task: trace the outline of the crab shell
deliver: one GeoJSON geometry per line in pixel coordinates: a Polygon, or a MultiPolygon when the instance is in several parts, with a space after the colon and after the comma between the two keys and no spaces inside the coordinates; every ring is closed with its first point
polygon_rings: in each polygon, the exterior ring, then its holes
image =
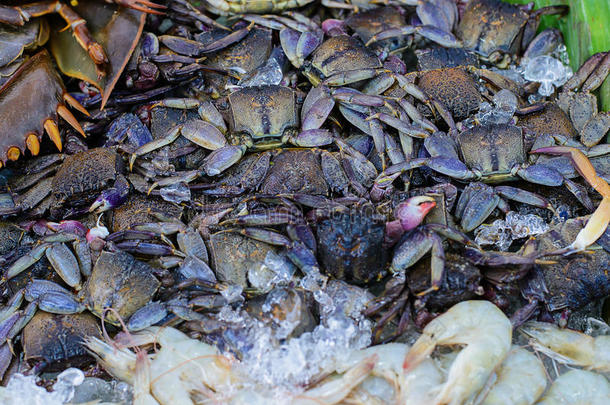
{"type": "Polygon", "coordinates": [[[246,87],[229,95],[230,110],[233,132],[246,132],[254,139],[269,137],[280,137],[286,129],[297,126],[297,110],[295,93],[291,88],[274,85],[266,85],[255,87],[246,87]]]}
{"type": "Polygon", "coordinates": [[[496,0],[478,0],[470,2],[461,19],[456,32],[458,37],[462,39],[465,48],[473,50],[484,57],[488,57],[494,52],[499,50],[505,53],[516,53],[521,42],[525,25],[528,21],[528,14],[517,6],[496,0]],[[501,29],[496,28],[501,24],[501,29]]]}

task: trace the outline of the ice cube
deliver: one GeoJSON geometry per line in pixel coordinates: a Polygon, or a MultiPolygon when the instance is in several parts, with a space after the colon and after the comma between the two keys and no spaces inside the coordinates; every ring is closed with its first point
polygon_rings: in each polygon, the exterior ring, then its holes
{"type": "Polygon", "coordinates": [[[84,380],[84,375],[81,370],[74,368],[68,368],[57,376],[57,380],[53,386],[53,391],[49,392],[44,388],[37,385],[38,378],[33,375],[27,376],[17,373],[11,377],[6,387],[0,387],[0,402],[4,405],[20,405],[24,404],[33,405],[62,405],[70,401],[74,395],[75,387],[81,384],[84,380]]]}
{"type": "Polygon", "coordinates": [[[541,55],[525,61],[523,67],[523,76],[526,80],[541,83],[538,92],[543,96],[549,96],[554,92],[554,87],[558,87],[564,84],[572,75],[572,70],[557,59],[547,55],[541,55]]]}
{"type": "Polygon", "coordinates": [[[269,269],[275,273],[275,276],[273,282],[276,284],[283,284],[287,283],[291,281],[295,273],[296,269],[295,265],[283,254],[279,254],[275,252],[270,250],[267,254],[265,258],[264,263],[269,269]]]}
{"type": "Polygon", "coordinates": [[[490,224],[483,224],[475,230],[475,242],[482,246],[489,245],[493,246],[502,251],[508,250],[513,239],[510,231],[503,220],[497,220],[490,224]]]}
{"type": "Polygon", "coordinates": [[[190,190],[187,184],[183,182],[179,182],[174,184],[163,187],[160,190],[160,194],[163,199],[169,202],[178,204],[182,202],[186,202],[191,200],[191,195],[190,190]]]}
{"type": "Polygon", "coordinates": [[[242,285],[232,284],[226,288],[221,291],[221,295],[226,299],[228,303],[233,303],[245,300],[242,295],[243,289],[242,285]]]}
{"type": "Polygon", "coordinates": [[[260,265],[255,265],[249,269],[247,274],[248,280],[251,286],[263,292],[269,291],[273,286],[273,280],[275,279],[276,275],[274,271],[264,264],[260,265]]]}
{"type": "Polygon", "coordinates": [[[277,60],[272,57],[262,66],[256,69],[248,75],[244,77],[238,82],[238,86],[246,87],[268,85],[278,85],[282,81],[283,75],[282,70],[277,60]]]}

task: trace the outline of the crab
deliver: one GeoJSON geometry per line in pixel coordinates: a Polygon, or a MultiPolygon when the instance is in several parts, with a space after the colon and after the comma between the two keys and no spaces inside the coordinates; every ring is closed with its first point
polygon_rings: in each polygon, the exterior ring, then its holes
{"type": "MultiPolygon", "coordinates": [[[[64,103],[68,104],[82,113],[88,115],[84,107],[68,94],[46,51],[41,51],[27,60],[20,59],[24,50],[41,45],[49,38],[49,26],[44,19],[34,19],[28,22],[29,18],[57,12],[69,23],[79,44],[75,51],[69,45],[78,43],[72,40],[52,48],[60,68],[69,74],[84,78],[104,89],[104,104],[139,38],[144,22],[143,16],[133,16],[134,11],[121,9],[118,13],[125,17],[112,20],[113,10],[96,2],[89,2],[86,9],[93,12],[95,17],[104,23],[96,29],[95,34],[109,28],[102,41],[106,47],[112,43],[109,60],[101,45],[93,39],[80,17],[62,1],[47,1],[17,6],[1,6],[0,11],[0,21],[11,25],[1,25],[0,34],[3,43],[8,43],[0,51],[0,67],[12,63],[9,67],[10,77],[0,86],[0,113],[3,119],[0,125],[0,162],[4,165],[10,160],[15,160],[25,153],[26,147],[33,156],[40,152],[40,142],[44,129],[61,152],[62,142],[57,124],[57,114],[84,136],[81,126],[64,103]],[[91,67],[82,62],[76,67],[73,60],[78,52],[89,53],[91,67]],[[108,76],[100,80],[107,68],[111,70],[108,76]],[[23,111],[30,112],[24,115],[23,111]]],[[[154,12],[153,3],[137,1],[116,2],[138,8],[145,7],[145,11],[154,12]]],[[[53,28],[50,42],[61,41],[53,28]]]]}
{"type": "MultiPolygon", "coordinates": [[[[82,18],[70,7],[60,0],[50,0],[41,2],[31,3],[24,1],[15,2],[19,5],[0,7],[0,23],[9,24],[15,26],[22,26],[29,22],[30,18],[34,18],[56,13],[60,15],[71,29],[75,38],[79,44],[87,53],[96,66],[97,73],[100,77],[105,75],[105,64],[108,63],[108,58],[102,46],[93,39],[82,18]]],[[[116,0],[111,2],[145,12],[149,13],[162,14],[157,8],[162,9],[166,7],[144,0],[116,0]]],[[[13,46],[9,47],[9,52],[12,51],[12,55],[6,55],[10,62],[20,56],[26,46],[30,46],[34,44],[23,43],[21,47],[17,46],[13,46]]]]}
{"type": "Polygon", "coordinates": [[[317,235],[318,247],[318,255],[323,271],[335,278],[352,283],[361,283],[366,284],[377,279],[382,276],[385,270],[387,259],[387,251],[382,246],[384,239],[385,225],[383,216],[373,212],[372,206],[363,206],[343,212],[332,213],[325,219],[318,222],[315,227],[317,235]]]}
{"type": "MultiPolygon", "coordinates": [[[[552,255],[545,257],[555,262],[551,264],[541,264],[537,266],[540,271],[539,275],[543,280],[545,293],[544,302],[547,309],[552,312],[567,310],[576,310],[596,300],[605,298],[610,292],[610,279],[604,269],[610,268],[610,254],[601,248],[589,254],[564,257],[552,255]]],[[[546,233],[536,238],[536,249],[540,252],[551,252],[559,250],[575,240],[584,227],[585,220],[581,217],[567,221],[554,227],[546,233]]],[[[588,221],[592,221],[595,219],[590,217],[588,221]]]]}
{"type": "Polygon", "coordinates": [[[398,336],[404,332],[411,312],[404,309],[408,306],[409,290],[407,284],[407,272],[411,272],[413,268],[427,253],[431,251],[429,266],[425,266],[425,272],[428,276],[427,288],[417,290],[417,298],[424,300],[428,294],[433,294],[443,287],[447,276],[444,270],[452,267],[445,264],[445,256],[443,244],[443,236],[462,245],[478,249],[475,243],[462,233],[444,224],[435,223],[421,224],[425,216],[436,204],[434,197],[430,196],[418,196],[412,197],[398,205],[394,212],[395,220],[387,223],[383,245],[387,249],[395,245],[392,254],[389,270],[392,276],[386,283],[383,293],[370,304],[366,312],[368,316],[376,315],[386,310],[381,316],[376,327],[376,340],[378,341],[384,326],[392,319],[402,313],[396,333],[392,337],[398,336]]]}
{"type": "MultiPolygon", "coordinates": [[[[401,173],[416,167],[426,166],[435,171],[453,178],[464,181],[480,180],[485,183],[501,183],[519,178],[532,183],[548,186],[561,186],[564,182],[564,177],[574,177],[569,171],[556,169],[545,161],[541,163],[529,163],[522,129],[512,124],[487,124],[473,127],[462,132],[454,139],[444,134],[434,134],[425,139],[425,147],[432,157],[415,159],[407,163],[388,168],[378,179],[377,185],[401,173]]],[[[553,209],[547,200],[534,193],[508,186],[500,186],[493,188],[483,185],[470,185],[460,199],[456,212],[462,215],[461,227],[467,232],[479,226],[500,201],[499,196],[543,208],[553,209]]],[[[575,189],[574,194],[579,198],[580,189],[575,189]]]]}
{"type": "Polygon", "coordinates": [[[587,239],[588,244],[595,243],[595,236],[590,230],[591,224],[598,228],[598,219],[591,217],[579,217],[555,224],[545,233],[527,241],[520,251],[516,253],[481,251],[475,252],[467,248],[466,255],[470,261],[487,267],[486,275],[500,282],[520,280],[521,294],[526,301],[526,305],[516,311],[511,318],[512,323],[517,327],[541,310],[540,314],[542,319],[550,313],[561,324],[565,326],[572,311],[576,311],[589,304],[607,297],[610,287],[608,276],[604,270],[608,268],[610,256],[604,249],[598,248],[585,255],[564,255],[578,251],[571,247],[575,240],[587,239]]]}
{"type": "MultiPolygon", "coordinates": [[[[542,147],[560,145],[574,147],[582,151],[589,159],[601,177],[608,179],[609,172],[606,146],[603,144],[595,145],[605,130],[603,123],[605,113],[601,113],[590,121],[593,124],[578,132],[567,113],[563,111],[556,102],[546,102],[540,111],[520,116],[517,125],[521,127],[526,131],[527,147],[534,149],[542,147]],[[580,131],[580,142],[576,140],[580,131]]],[[[536,163],[542,164],[553,167],[563,174],[567,187],[576,188],[576,184],[566,180],[570,178],[575,177],[576,173],[566,157],[537,156],[536,163]]],[[[579,198],[588,209],[593,210],[592,206],[579,198]]],[[[584,103],[578,107],[574,105],[575,109],[587,109],[590,105],[583,108],[584,103]]],[[[575,104],[576,100],[574,98],[570,104],[575,104]]],[[[584,195],[582,189],[579,194],[584,195]]]]}
{"type": "MultiPolygon", "coordinates": [[[[60,223],[46,223],[47,231],[53,230],[30,245],[31,250],[19,257],[12,257],[4,272],[0,284],[3,288],[22,272],[45,256],[48,258],[43,272],[27,272],[25,286],[17,290],[2,309],[0,317],[5,333],[5,338],[13,339],[25,328],[23,338],[27,359],[37,362],[37,367],[43,368],[51,363],[61,362],[74,356],[74,361],[81,361],[83,353],[78,351],[71,339],[76,339],[74,329],[69,326],[72,322],[81,326],[81,332],[88,333],[97,330],[96,323],[90,319],[91,314],[69,315],[82,313],[85,309],[103,318],[104,307],[114,307],[122,317],[128,317],[148,302],[159,286],[159,282],[154,275],[151,267],[124,252],[111,252],[103,250],[97,242],[108,233],[102,233],[103,225],[89,230],[78,221],[64,221],[60,223]],[[51,336],[64,336],[66,340],[57,352],[45,349],[45,340],[51,336]],[[66,329],[55,329],[56,319],[63,319],[66,329]],[[41,327],[50,328],[41,339],[39,332],[41,327]],[[25,308],[20,309],[25,298],[28,303],[25,308]],[[49,271],[49,262],[56,272],[49,271]],[[59,274],[58,278],[52,277],[55,273],[59,274]],[[38,310],[48,313],[41,315],[38,310]],[[72,291],[79,291],[78,296],[72,291]]],[[[107,322],[118,324],[117,317],[106,317],[107,322]]],[[[36,233],[44,231],[38,223],[36,233]]]]}
{"type": "MultiPolygon", "coordinates": [[[[425,95],[426,105],[430,109],[431,100],[444,120],[452,131],[456,130],[454,121],[462,120],[470,116],[472,112],[478,110],[481,102],[487,97],[491,98],[488,89],[480,87],[479,79],[483,79],[494,87],[507,90],[519,96],[523,94],[523,90],[517,84],[493,71],[479,67],[479,63],[475,54],[462,48],[436,48],[415,51],[418,60],[417,71],[407,73],[404,77],[406,82],[416,87],[418,91],[425,95]]],[[[401,106],[405,104],[403,100],[401,106]]]]}
{"type": "Polygon", "coordinates": [[[112,148],[96,148],[66,157],[58,156],[63,162],[59,165],[48,157],[41,160],[45,163],[34,170],[38,183],[33,184],[27,180],[28,173],[23,177],[15,179],[12,188],[14,195],[14,204],[13,213],[29,210],[37,206],[41,214],[49,208],[52,218],[59,218],[90,211],[102,212],[118,206],[124,202],[129,192],[130,185],[122,174],[124,165],[121,156],[112,148]],[[48,177],[56,171],[54,177],[48,177]]]}
{"type": "MultiPolygon", "coordinates": [[[[387,4],[404,7],[405,6],[416,6],[415,10],[420,23],[411,25],[403,23],[397,26],[387,27],[383,27],[375,32],[370,38],[365,41],[367,46],[374,42],[391,38],[406,36],[417,34],[429,40],[446,47],[457,47],[461,46],[460,41],[451,33],[458,18],[458,11],[455,2],[447,0],[407,0],[405,1],[389,1],[387,4]]],[[[335,1],[331,1],[326,4],[329,7],[355,9],[357,14],[359,5],[357,3],[351,4],[343,3],[335,1]]],[[[382,13],[383,8],[374,8],[366,12],[371,14],[382,13]]],[[[369,2],[366,8],[374,2],[369,2]]]]}
{"type": "Polygon", "coordinates": [[[610,131],[610,112],[598,112],[598,100],[592,92],[599,88],[608,75],[610,63],[610,51],[593,54],[564,85],[558,99],[559,106],[568,114],[575,128],[580,135],[581,142],[587,147],[593,147],[610,131]]]}
{"type": "Polygon", "coordinates": [[[35,370],[44,370],[48,371],[63,370],[67,362],[72,366],[81,367],[89,365],[93,360],[82,345],[82,339],[91,336],[101,337],[102,335],[96,318],[90,314],[85,313],[60,315],[39,311],[33,317],[23,330],[22,338],[23,342],[24,358],[35,370]]]}
{"type": "Polygon", "coordinates": [[[259,0],[255,1],[239,0],[206,0],[205,5],[208,10],[216,14],[222,15],[252,13],[254,14],[273,13],[278,13],[289,9],[302,7],[309,4],[314,0],[283,0],[279,1],[269,0],[259,0]]]}
{"type": "MultiPolygon", "coordinates": [[[[247,36],[240,41],[226,48],[207,56],[206,65],[219,69],[238,69],[246,75],[248,75],[268,60],[272,53],[272,31],[268,29],[260,27],[254,27],[247,36]]],[[[232,79],[230,76],[217,74],[210,72],[206,78],[213,98],[226,96],[231,90],[232,79]]],[[[226,31],[218,29],[205,34],[210,35],[213,39],[216,33],[221,34],[226,31]]]]}
{"type": "Polygon", "coordinates": [[[85,114],[88,114],[82,105],[69,95],[66,91],[61,80],[52,67],[50,57],[46,51],[42,51],[22,64],[6,83],[0,89],[0,113],[4,118],[0,126],[0,161],[4,166],[9,160],[14,161],[24,154],[26,147],[34,157],[39,154],[43,128],[59,150],[62,150],[62,142],[56,119],[56,113],[62,117],[84,136],[84,132],[77,120],[60,100],[62,100],[85,114]],[[15,113],[16,104],[21,110],[33,112],[25,116],[15,113]],[[48,90],[46,97],[42,97],[37,91],[40,87],[48,90]]]}
{"type": "Polygon", "coordinates": [[[246,151],[274,149],[288,142],[298,147],[317,147],[327,145],[333,142],[334,138],[330,131],[321,128],[335,104],[335,99],[342,103],[366,105],[381,105],[385,102],[381,97],[365,95],[353,89],[343,88],[331,90],[325,87],[312,88],[302,106],[300,124],[298,117],[297,93],[290,88],[277,85],[245,87],[229,94],[225,100],[220,102],[220,106],[229,124],[229,131],[219,111],[208,102],[199,102],[195,100],[167,100],[156,104],[184,109],[199,107],[199,113],[204,120],[191,121],[175,127],[163,138],[157,139],[142,146],[133,153],[130,159],[131,168],[137,157],[153,151],[172,142],[181,134],[198,145],[213,151],[204,159],[202,169],[209,176],[216,176],[241,160],[246,151]]]}
{"type": "Polygon", "coordinates": [[[270,252],[277,252],[278,249],[274,246],[239,234],[234,232],[219,231],[212,234],[208,242],[210,250],[211,266],[215,269],[215,273],[220,281],[238,285],[246,288],[250,286],[248,279],[248,269],[259,268],[264,265],[265,259],[270,252]]]}
{"type": "Polygon", "coordinates": [[[541,16],[552,14],[565,14],[569,7],[562,5],[543,7],[535,11],[531,11],[526,8],[496,0],[472,0],[468,4],[462,15],[455,34],[462,40],[464,47],[477,53],[482,59],[493,63],[505,65],[509,63],[512,58],[522,50],[525,50],[535,35],[541,16]]]}
{"type": "Polygon", "coordinates": [[[408,322],[412,319],[415,327],[422,328],[438,313],[451,306],[466,299],[471,299],[481,296],[483,292],[481,272],[460,255],[453,253],[447,253],[444,265],[444,279],[438,290],[429,292],[430,284],[429,273],[432,259],[425,257],[409,270],[406,281],[402,278],[393,278],[388,281],[384,291],[381,295],[370,302],[369,307],[365,310],[365,314],[376,319],[376,324],[373,330],[374,341],[376,344],[389,342],[401,336],[408,326],[408,322]],[[395,324],[390,324],[396,317],[400,317],[395,324]],[[425,295],[420,295],[424,291],[429,291],[425,295]]]}

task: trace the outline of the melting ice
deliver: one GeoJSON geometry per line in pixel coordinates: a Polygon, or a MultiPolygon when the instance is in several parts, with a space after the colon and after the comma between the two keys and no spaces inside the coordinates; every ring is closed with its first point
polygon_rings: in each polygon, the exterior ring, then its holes
{"type": "Polygon", "coordinates": [[[475,242],[481,245],[491,245],[496,246],[499,250],[504,251],[508,250],[513,240],[524,238],[533,235],[541,234],[548,231],[548,225],[541,217],[531,214],[524,215],[511,211],[506,216],[506,220],[495,220],[491,225],[485,224],[475,230],[475,242]]]}
{"type": "Polygon", "coordinates": [[[550,96],[553,92],[555,87],[563,85],[572,75],[572,71],[570,67],[565,65],[559,60],[553,57],[545,55],[541,55],[525,61],[522,66],[522,72],[523,76],[526,80],[540,83],[539,94],[543,96],[550,96]]]}

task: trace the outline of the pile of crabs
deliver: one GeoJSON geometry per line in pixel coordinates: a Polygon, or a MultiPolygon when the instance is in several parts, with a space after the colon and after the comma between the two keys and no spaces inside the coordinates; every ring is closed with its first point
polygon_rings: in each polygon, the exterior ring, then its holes
{"type": "Polygon", "coordinates": [[[561,33],[553,28],[537,32],[542,15],[566,15],[568,6],[516,6],[497,0],[314,1],[310,0],[157,0],[12,1],[0,4],[0,379],[0,403],[15,401],[16,383],[31,374],[50,390],[57,373],[74,366],[82,377],[63,400],[78,404],[98,399],[78,390],[79,382],[117,380],[129,384],[127,396],[102,401],[144,404],[535,404],[610,404],[610,271],[610,113],[599,110],[596,95],[610,71],[610,51],[592,55],[573,75],[567,66],[561,33]]]}

